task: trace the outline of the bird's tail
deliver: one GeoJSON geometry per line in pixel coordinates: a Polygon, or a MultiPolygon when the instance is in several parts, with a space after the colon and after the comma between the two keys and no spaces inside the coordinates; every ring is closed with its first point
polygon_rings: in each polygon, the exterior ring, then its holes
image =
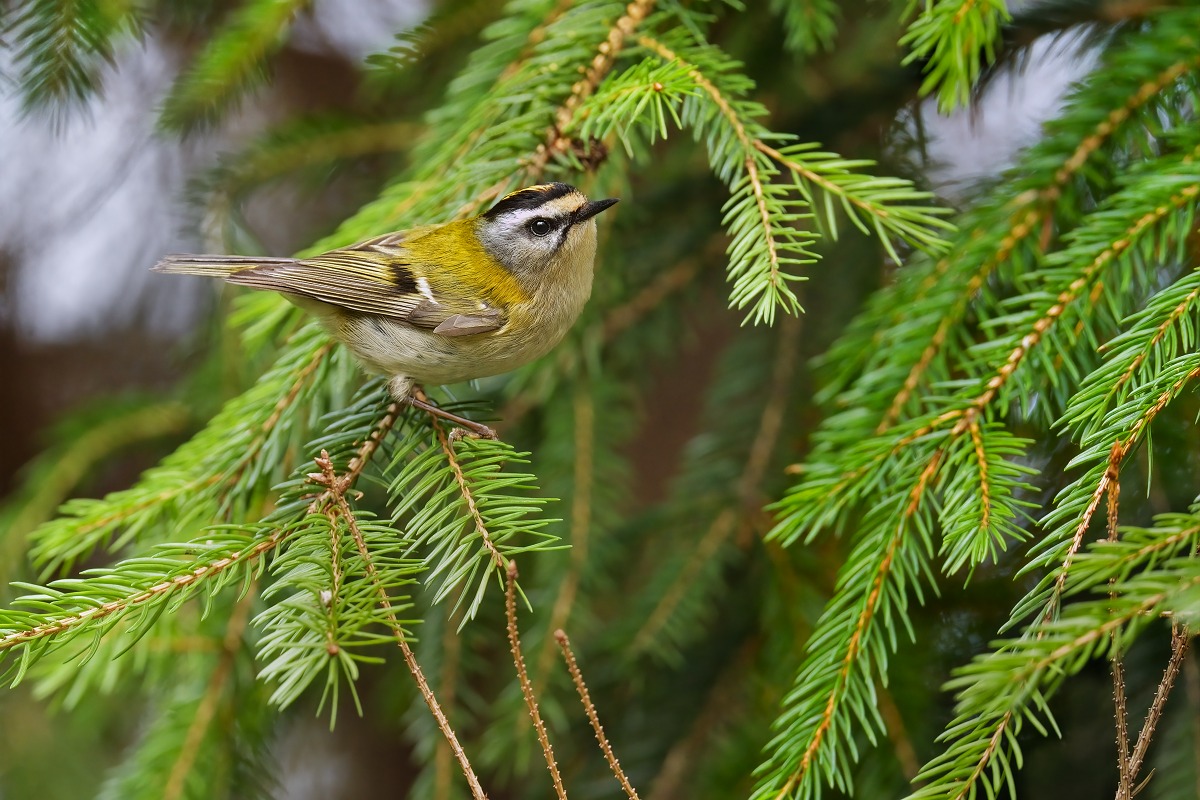
{"type": "Polygon", "coordinates": [[[263,266],[293,263],[293,259],[262,257],[215,255],[190,255],[178,254],[166,256],[150,269],[155,272],[204,276],[205,277],[227,277],[241,271],[263,266]]]}

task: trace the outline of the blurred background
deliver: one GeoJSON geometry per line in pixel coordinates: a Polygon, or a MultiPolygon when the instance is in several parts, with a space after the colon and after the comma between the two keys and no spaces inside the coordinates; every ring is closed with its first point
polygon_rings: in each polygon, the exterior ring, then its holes
{"type": "MultiPolygon", "coordinates": [[[[402,163],[424,113],[434,106],[498,9],[489,1],[435,2],[435,0],[315,0],[296,4],[268,78],[212,118],[170,118],[175,81],[236,3],[211,0],[163,4],[163,12],[135,34],[122,38],[94,94],[56,107],[32,106],[13,82],[0,83],[0,491],[8,496],[5,578],[30,577],[20,564],[20,537],[70,495],[96,496],[127,485],[252,379],[223,325],[228,297],[219,285],[149,274],[148,269],[165,252],[252,252],[283,256],[310,244],[375,195],[402,163]],[[403,72],[392,68],[412,57],[407,41],[422,32],[424,48],[418,70],[403,72]],[[58,475],[58,481],[30,480],[34,475],[58,475]]],[[[996,74],[971,111],[944,116],[916,98],[919,72],[900,66],[899,22],[888,5],[867,2],[846,3],[838,46],[832,53],[801,57],[782,48],[775,23],[754,24],[752,13],[719,25],[723,45],[747,63],[776,129],[817,141],[849,158],[874,158],[932,188],[950,205],[964,203],[1037,135],[1041,121],[1053,115],[1069,83],[1088,69],[1092,53],[1071,24],[1023,43],[1022,64],[996,74]]],[[[87,706],[89,714],[58,714],[24,691],[0,700],[0,799],[91,797],[102,773],[136,737],[137,717],[122,713],[120,695],[87,706]]],[[[282,799],[379,797],[368,788],[394,769],[390,785],[404,784],[405,749],[387,723],[346,713],[330,736],[323,720],[292,714],[287,732],[276,740],[282,799]]],[[[740,318],[723,310],[720,255],[701,254],[714,266],[708,294],[700,294],[680,357],[665,365],[647,393],[646,420],[674,418],[672,429],[633,438],[631,457],[645,479],[637,489],[646,503],[664,491],[665,478],[699,412],[695,399],[740,318]]],[[[872,241],[847,236],[811,271],[803,355],[817,355],[844,324],[859,301],[893,269],[872,241]]],[[[634,187],[644,191],[652,215],[695,187],[634,187]]],[[[14,73],[11,27],[0,47],[0,75],[14,73]]],[[[700,186],[715,223],[720,187],[700,186]]],[[[7,20],[20,19],[23,3],[8,3],[7,20]]],[[[636,219],[636,195],[620,207],[636,219]]]]}

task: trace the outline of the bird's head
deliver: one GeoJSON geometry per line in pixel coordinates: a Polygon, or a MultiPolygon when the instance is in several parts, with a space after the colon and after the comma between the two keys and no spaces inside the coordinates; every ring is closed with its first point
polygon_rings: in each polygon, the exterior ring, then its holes
{"type": "Polygon", "coordinates": [[[575,271],[586,269],[590,276],[596,245],[595,216],[616,203],[617,199],[590,201],[582,192],[565,183],[550,183],[523,188],[504,197],[490,210],[475,219],[476,232],[485,250],[521,279],[532,280],[560,270],[575,271]]]}

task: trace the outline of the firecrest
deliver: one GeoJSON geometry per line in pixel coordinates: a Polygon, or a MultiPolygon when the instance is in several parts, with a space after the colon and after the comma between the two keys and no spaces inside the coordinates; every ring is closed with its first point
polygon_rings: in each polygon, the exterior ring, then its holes
{"type": "Polygon", "coordinates": [[[390,376],[389,391],[396,398],[469,425],[475,431],[489,436],[491,430],[436,409],[412,394],[416,383],[447,384],[503,373],[538,358],[554,347],[577,318],[591,292],[597,235],[594,217],[618,201],[614,199],[591,201],[573,186],[551,182],[514,191],[481,216],[384,235],[349,247],[301,259],[205,255],[169,255],[152,268],[158,272],[219,277],[232,284],[276,291],[311,313],[371,371],[390,376]]]}

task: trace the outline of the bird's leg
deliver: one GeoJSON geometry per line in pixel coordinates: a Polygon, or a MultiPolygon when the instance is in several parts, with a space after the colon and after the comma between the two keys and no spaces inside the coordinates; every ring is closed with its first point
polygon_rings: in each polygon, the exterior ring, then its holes
{"type": "MultiPolygon", "coordinates": [[[[434,416],[439,417],[451,422],[469,434],[482,438],[494,440],[498,439],[495,430],[486,425],[449,412],[431,403],[421,387],[413,386],[406,399],[409,404],[434,416]]],[[[450,434],[452,440],[460,438],[462,434],[457,429],[450,434]]]]}

